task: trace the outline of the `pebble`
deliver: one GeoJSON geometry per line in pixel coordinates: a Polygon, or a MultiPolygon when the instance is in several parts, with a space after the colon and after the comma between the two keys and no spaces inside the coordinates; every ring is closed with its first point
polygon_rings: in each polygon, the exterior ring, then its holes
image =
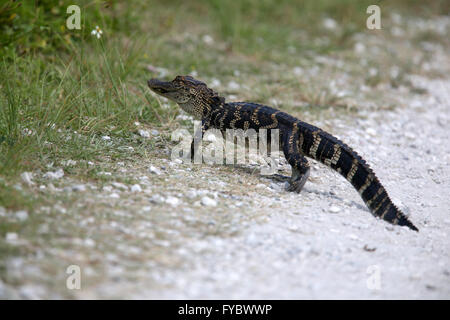
{"type": "Polygon", "coordinates": [[[146,138],[150,138],[150,134],[149,131],[141,129],[139,129],[138,132],[140,136],[146,138]]]}
{"type": "Polygon", "coordinates": [[[335,206],[331,206],[329,209],[329,211],[333,213],[337,213],[341,211],[341,209],[339,207],[335,206]]]}
{"type": "Polygon", "coordinates": [[[23,172],[21,175],[22,180],[29,186],[35,185],[34,184],[33,180],[32,182],[33,174],[30,172],[23,172]]]}
{"type": "Polygon", "coordinates": [[[365,130],[367,134],[373,137],[376,136],[377,133],[375,129],[371,128],[368,128],[365,130]]]}
{"type": "Polygon", "coordinates": [[[88,247],[94,247],[95,245],[95,241],[89,238],[88,238],[84,240],[84,245],[88,247]]]}
{"type": "Polygon", "coordinates": [[[410,132],[408,132],[408,131],[404,133],[404,136],[409,139],[412,140],[413,140],[417,137],[416,136],[414,133],[410,132]]]}
{"type": "Polygon", "coordinates": [[[81,192],[86,191],[86,186],[82,184],[76,184],[78,185],[73,185],[71,188],[71,190],[77,192],[81,192]]]}
{"type": "Polygon", "coordinates": [[[282,189],[281,185],[277,183],[271,182],[269,186],[269,188],[270,188],[277,191],[281,191],[282,189]]]}
{"type": "Polygon", "coordinates": [[[105,141],[110,141],[111,139],[109,136],[105,135],[106,136],[102,136],[101,139],[105,141]]]}
{"type": "Polygon", "coordinates": [[[201,198],[201,204],[205,206],[215,206],[213,207],[217,206],[217,201],[209,197],[205,196],[201,198]]]}
{"type": "Polygon", "coordinates": [[[164,202],[164,198],[160,195],[156,194],[157,195],[153,195],[149,200],[151,202],[156,204],[160,204],[164,202]]]}
{"type": "Polygon", "coordinates": [[[296,75],[300,75],[305,72],[303,70],[302,68],[297,66],[298,67],[294,67],[293,69],[293,73],[296,75]]]}
{"type": "Polygon", "coordinates": [[[180,201],[177,197],[169,196],[168,196],[165,201],[166,203],[171,205],[172,206],[177,206],[180,202],[180,201]]]}
{"type": "Polygon", "coordinates": [[[16,216],[20,221],[24,221],[28,218],[28,214],[27,211],[21,210],[22,211],[18,211],[16,212],[16,216]]]}
{"type": "Polygon", "coordinates": [[[6,241],[9,242],[13,242],[18,240],[18,234],[13,232],[7,232],[5,238],[6,241]]]}
{"type": "Polygon", "coordinates": [[[212,80],[210,84],[210,86],[214,88],[214,87],[216,88],[221,86],[221,81],[215,78],[213,79],[212,80]]]}
{"type": "Polygon", "coordinates": [[[113,193],[108,196],[111,198],[120,198],[120,197],[117,193],[113,193]]]}
{"type": "Polygon", "coordinates": [[[64,176],[64,172],[63,169],[58,169],[58,170],[53,172],[51,171],[48,172],[43,175],[44,178],[50,179],[54,180],[62,178],[64,176]]]}
{"type": "Polygon", "coordinates": [[[209,35],[207,34],[202,37],[203,42],[209,45],[214,43],[214,39],[209,35]]]}
{"type": "Polygon", "coordinates": [[[233,90],[238,90],[240,89],[240,85],[236,82],[234,81],[230,81],[228,84],[228,89],[233,90]]]}
{"type": "Polygon", "coordinates": [[[322,23],[325,28],[330,30],[335,29],[338,27],[336,20],[327,17],[327,18],[324,19],[322,23]]]}
{"type": "Polygon", "coordinates": [[[134,184],[131,188],[131,192],[141,192],[142,190],[141,186],[138,184],[134,184]]]}
{"type": "Polygon", "coordinates": [[[150,166],[149,168],[149,172],[157,175],[161,175],[161,171],[157,168],[153,166],[150,166]]]}
{"type": "Polygon", "coordinates": [[[349,234],[347,235],[350,239],[354,240],[358,240],[359,239],[358,236],[357,236],[354,234],[349,234]]]}
{"type": "Polygon", "coordinates": [[[114,182],[110,183],[113,184],[111,185],[117,189],[123,190],[126,191],[128,190],[128,186],[122,183],[118,182],[114,182]]]}

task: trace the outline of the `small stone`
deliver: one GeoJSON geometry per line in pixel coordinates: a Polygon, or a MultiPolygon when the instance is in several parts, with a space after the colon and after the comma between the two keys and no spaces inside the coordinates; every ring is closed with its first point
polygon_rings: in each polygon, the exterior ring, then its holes
{"type": "Polygon", "coordinates": [[[139,129],[138,131],[139,135],[145,138],[150,138],[150,134],[147,130],[139,129]]]}
{"type": "Polygon", "coordinates": [[[363,248],[363,250],[367,251],[368,252],[374,252],[376,249],[376,247],[369,247],[366,243],[363,248]]]}
{"type": "Polygon", "coordinates": [[[230,81],[228,84],[228,88],[231,90],[236,91],[234,90],[238,90],[240,89],[240,85],[236,82],[234,81],[230,81]]]}
{"type": "Polygon", "coordinates": [[[354,49],[357,54],[363,54],[366,49],[365,45],[363,43],[359,42],[358,42],[354,45],[354,49]]]}
{"type": "Polygon", "coordinates": [[[177,198],[172,196],[168,196],[165,201],[166,203],[171,205],[172,206],[177,206],[179,204],[180,200],[177,198]]]}
{"type": "Polygon", "coordinates": [[[64,175],[64,173],[63,169],[58,169],[58,170],[53,172],[51,171],[48,172],[43,175],[43,177],[49,179],[54,180],[62,178],[64,175]]]}
{"type": "Polygon", "coordinates": [[[164,198],[160,195],[156,194],[152,196],[149,200],[151,202],[156,204],[160,204],[164,202],[164,198]]]}
{"type": "Polygon", "coordinates": [[[109,136],[105,135],[106,136],[102,136],[101,139],[105,141],[110,141],[111,139],[109,136]]]}
{"type": "Polygon", "coordinates": [[[203,36],[202,39],[204,43],[209,45],[214,43],[214,39],[209,35],[207,34],[203,36]]]}
{"type": "Polygon", "coordinates": [[[355,240],[359,239],[358,236],[357,236],[354,234],[349,234],[347,235],[350,239],[355,240]]]}
{"type": "Polygon", "coordinates": [[[113,193],[108,196],[111,198],[116,198],[116,199],[121,197],[116,193],[113,193]]]}
{"type": "Polygon", "coordinates": [[[29,186],[35,185],[34,184],[33,180],[32,182],[33,174],[30,172],[23,172],[21,175],[22,180],[29,186]]]}
{"type": "Polygon", "coordinates": [[[198,196],[199,193],[195,190],[190,190],[186,192],[186,197],[190,198],[188,199],[193,199],[198,196]]]}
{"type": "Polygon", "coordinates": [[[205,206],[215,206],[213,207],[217,206],[217,201],[213,199],[206,196],[203,196],[201,200],[201,204],[205,206]]]}
{"type": "Polygon", "coordinates": [[[371,128],[368,128],[365,130],[367,134],[373,137],[376,136],[377,133],[375,129],[371,128]]]}
{"type": "Polygon", "coordinates": [[[14,242],[18,240],[18,235],[17,233],[9,232],[7,234],[6,232],[5,240],[8,242],[14,242]]]}
{"type": "Polygon", "coordinates": [[[142,189],[140,185],[138,184],[134,184],[131,188],[131,192],[136,192],[134,193],[141,192],[142,190],[142,189]]]}
{"type": "Polygon", "coordinates": [[[338,26],[337,22],[334,19],[330,18],[325,18],[323,21],[323,25],[326,29],[333,30],[331,29],[336,29],[338,26]]]}
{"type": "Polygon", "coordinates": [[[335,213],[340,212],[341,209],[339,207],[335,206],[331,206],[329,209],[330,212],[335,213]]]}
{"type": "Polygon", "coordinates": [[[116,182],[114,182],[110,183],[113,184],[111,185],[117,189],[123,190],[126,191],[128,190],[128,186],[122,183],[116,182]]]}
{"type": "Polygon", "coordinates": [[[216,88],[220,86],[221,86],[221,84],[220,80],[219,80],[215,78],[210,82],[210,86],[212,87],[216,87],[216,88]]]}
{"type": "Polygon", "coordinates": [[[94,247],[95,245],[95,241],[89,238],[88,238],[84,240],[84,245],[88,247],[94,247]]]}
{"type": "Polygon", "coordinates": [[[304,72],[302,68],[297,66],[298,67],[294,67],[293,69],[293,73],[296,75],[300,75],[304,72]]]}
{"type": "Polygon", "coordinates": [[[73,185],[71,188],[71,190],[77,192],[81,192],[86,191],[86,186],[82,184],[76,184],[78,185],[73,185]]]}
{"type": "Polygon", "coordinates": [[[150,166],[149,171],[149,172],[157,175],[161,175],[161,171],[157,168],[153,166],[150,166]]]}
{"type": "Polygon", "coordinates": [[[21,211],[17,211],[16,213],[16,217],[21,221],[25,221],[28,217],[28,213],[26,211],[22,210],[21,211]]]}
{"type": "Polygon", "coordinates": [[[277,183],[271,182],[269,186],[269,188],[270,188],[276,191],[281,191],[282,189],[281,185],[277,183]]]}

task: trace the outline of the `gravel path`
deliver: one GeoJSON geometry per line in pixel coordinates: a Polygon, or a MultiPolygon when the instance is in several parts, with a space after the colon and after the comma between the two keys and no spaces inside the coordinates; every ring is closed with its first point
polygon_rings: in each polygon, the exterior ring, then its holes
{"type": "MultiPolygon", "coordinates": [[[[393,227],[371,216],[356,191],[341,177],[319,164],[313,166],[312,178],[300,196],[282,191],[273,197],[280,197],[274,201],[264,196],[257,196],[256,202],[261,203],[262,214],[265,218],[264,223],[247,225],[240,234],[231,238],[212,237],[185,244],[186,257],[192,263],[188,269],[167,271],[160,275],[167,288],[162,290],[142,289],[135,296],[157,298],[291,298],[325,298],[382,299],[450,298],[450,243],[449,239],[450,221],[450,149],[449,140],[450,110],[449,82],[441,80],[432,81],[416,78],[415,83],[429,91],[429,95],[405,101],[410,107],[382,113],[368,113],[366,120],[357,120],[349,125],[336,120],[332,122],[340,137],[354,146],[371,165],[395,201],[419,228],[419,234],[404,227],[393,227]]],[[[244,215],[248,208],[244,205],[238,211],[244,215]]]]}

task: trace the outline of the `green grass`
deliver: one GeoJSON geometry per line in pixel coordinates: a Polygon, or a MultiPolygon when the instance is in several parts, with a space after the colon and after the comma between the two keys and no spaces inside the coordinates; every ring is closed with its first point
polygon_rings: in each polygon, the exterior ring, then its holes
{"type": "MultiPolygon", "coordinates": [[[[157,148],[154,141],[144,141],[136,137],[134,122],[139,121],[148,129],[157,128],[165,134],[181,124],[176,120],[179,110],[174,106],[153,98],[146,87],[146,79],[159,75],[150,71],[156,68],[166,68],[168,77],[195,71],[204,80],[216,78],[222,81],[226,93],[226,81],[235,80],[248,86],[238,93],[241,98],[266,103],[272,98],[281,99],[289,111],[298,112],[318,110],[332,104],[345,105],[335,93],[327,91],[322,79],[302,78],[298,80],[280,73],[285,70],[287,75],[295,65],[312,66],[316,55],[336,55],[354,47],[354,33],[365,32],[366,7],[374,1],[345,0],[265,1],[250,0],[234,1],[146,1],[130,3],[126,1],[79,1],[82,12],[82,30],[68,30],[65,26],[66,8],[72,1],[47,0],[43,1],[7,1],[0,5],[1,42],[0,81],[0,176],[7,181],[0,185],[0,205],[9,208],[33,206],[14,190],[14,184],[19,182],[19,174],[24,171],[46,170],[50,163],[58,164],[65,159],[79,160],[126,159],[136,161],[147,154],[147,150],[157,148]],[[340,27],[331,31],[323,27],[323,18],[333,18],[340,27]],[[97,39],[89,33],[98,24],[104,32],[102,39],[97,39]],[[120,145],[131,145],[136,151],[133,155],[117,150],[120,145]],[[105,135],[111,136],[114,142],[109,144],[101,139],[105,135]],[[214,42],[210,44],[203,40],[205,35],[212,37],[214,42]],[[296,99],[304,103],[300,109],[296,103],[288,101],[296,99]]],[[[408,10],[423,8],[420,1],[402,1],[386,4],[379,1],[385,10],[408,10]]],[[[422,15],[444,14],[448,12],[448,1],[434,1],[422,15]]],[[[101,179],[82,170],[74,170],[70,175],[101,179]]],[[[416,36],[418,44],[432,37],[425,33],[416,36]]],[[[367,84],[373,86],[388,79],[382,77],[367,84]]],[[[448,43],[433,33],[432,40],[448,43]]],[[[407,63],[403,68],[409,72],[407,63]]],[[[337,78],[339,70],[334,70],[337,78]]]]}

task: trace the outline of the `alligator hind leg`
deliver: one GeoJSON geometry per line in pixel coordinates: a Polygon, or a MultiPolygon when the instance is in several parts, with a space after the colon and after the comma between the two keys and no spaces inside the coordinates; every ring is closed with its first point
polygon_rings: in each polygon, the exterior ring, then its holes
{"type": "Polygon", "coordinates": [[[287,191],[292,191],[300,193],[302,189],[308,178],[310,170],[310,166],[307,159],[301,153],[299,149],[298,141],[298,132],[294,130],[287,133],[283,145],[283,151],[287,161],[291,165],[292,169],[292,175],[290,179],[289,184],[287,191]]]}
{"type": "Polygon", "coordinates": [[[287,191],[294,191],[298,193],[300,193],[307,180],[309,176],[310,171],[309,164],[306,162],[309,165],[306,167],[304,166],[299,169],[296,167],[292,166],[292,174],[287,191]]]}
{"type": "Polygon", "coordinates": [[[292,175],[290,179],[289,184],[287,191],[291,191],[295,192],[300,193],[307,180],[309,176],[310,171],[310,167],[308,161],[305,157],[298,153],[296,154],[290,155],[287,159],[292,168],[292,175]]]}
{"type": "Polygon", "coordinates": [[[287,191],[295,192],[300,193],[307,180],[309,176],[310,171],[309,167],[304,173],[300,173],[300,171],[295,168],[292,168],[292,176],[288,186],[287,191]]]}

